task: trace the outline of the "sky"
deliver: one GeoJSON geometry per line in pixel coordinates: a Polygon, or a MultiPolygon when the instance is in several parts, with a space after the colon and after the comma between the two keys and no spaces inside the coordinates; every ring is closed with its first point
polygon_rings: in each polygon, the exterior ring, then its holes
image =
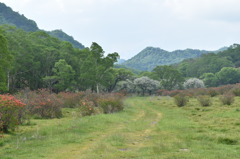
{"type": "Polygon", "coordinates": [[[128,59],[132,57],[148,46],[158,47],[168,51],[190,48],[194,49],[215,50],[225,46],[229,46],[235,43],[240,43],[240,0],[40,0],[0,0],[15,11],[20,13],[33,20],[37,23],[39,28],[48,31],[57,29],[61,29],[68,34],[72,36],[78,41],[89,48],[92,42],[96,42],[108,53],[119,52],[121,59],[128,59]]]}

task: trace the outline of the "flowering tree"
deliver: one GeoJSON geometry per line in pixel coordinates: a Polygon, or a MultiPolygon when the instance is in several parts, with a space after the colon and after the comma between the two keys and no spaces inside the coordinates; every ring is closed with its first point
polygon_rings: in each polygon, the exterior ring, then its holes
{"type": "Polygon", "coordinates": [[[186,80],[183,85],[184,85],[185,90],[186,89],[195,88],[205,88],[204,82],[201,80],[197,78],[189,78],[191,79],[186,80]]]}
{"type": "Polygon", "coordinates": [[[157,90],[160,84],[160,82],[155,80],[150,79],[149,77],[143,76],[144,77],[136,78],[134,81],[135,86],[141,90],[141,94],[144,96],[147,91],[150,95],[154,90],[157,90]]]}

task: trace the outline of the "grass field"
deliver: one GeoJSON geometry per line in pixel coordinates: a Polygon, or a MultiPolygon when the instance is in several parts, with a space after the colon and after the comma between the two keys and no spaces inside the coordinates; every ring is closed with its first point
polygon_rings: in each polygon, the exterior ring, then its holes
{"type": "Polygon", "coordinates": [[[79,118],[74,109],[64,109],[64,118],[48,120],[32,120],[29,125],[19,127],[14,134],[5,134],[3,138],[0,138],[0,159],[97,159],[130,159],[134,158],[139,159],[240,159],[240,98],[236,98],[235,103],[230,106],[223,106],[218,100],[218,98],[213,98],[213,105],[209,107],[200,107],[196,99],[191,99],[187,106],[179,108],[174,103],[173,98],[163,97],[132,97],[125,100],[125,110],[115,114],[99,115],[79,118]]]}

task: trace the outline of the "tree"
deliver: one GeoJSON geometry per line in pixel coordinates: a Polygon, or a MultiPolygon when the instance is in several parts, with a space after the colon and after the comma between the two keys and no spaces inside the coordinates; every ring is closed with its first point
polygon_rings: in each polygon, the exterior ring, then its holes
{"type": "Polygon", "coordinates": [[[228,84],[234,84],[240,82],[240,69],[238,68],[229,67],[226,67],[222,68],[217,74],[216,72],[216,76],[217,76],[219,80],[219,84],[221,85],[228,84]]]}
{"type": "Polygon", "coordinates": [[[153,78],[156,80],[160,81],[160,84],[163,89],[171,90],[175,88],[181,88],[182,86],[183,80],[184,80],[180,72],[172,67],[173,66],[157,66],[157,67],[153,69],[153,78]]]}
{"type": "Polygon", "coordinates": [[[58,92],[60,91],[64,91],[68,89],[71,90],[73,89],[73,85],[75,84],[74,78],[75,72],[70,65],[68,65],[66,61],[64,59],[60,59],[59,61],[55,63],[53,70],[52,70],[54,74],[53,76],[47,76],[43,79],[48,83],[48,85],[52,90],[52,85],[58,92]]]}
{"type": "Polygon", "coordinates": [[[183,85],[185,89],[198,88],[205,88],[204,82],[201,80],[197,78],[191,78],[187,80],[186,80],[183,85]]]}
{"type": "Polygon", "coordinates": [[[214,87],[218,86],[218,77],[213,73],[204,73],[201,77],[201,79],[203,79],[204,84],[208,87],[214,87]]]}
{"type": "Polygon", "coordinates": [[[114,62],[116,62],[119,56],[117,52],[109,54],[105,57],[104,56],[104,52],[101,46],[94,42],[93,42],[90,48],[86,50],[88,54],[85,55],[85,59],[82,64],[81,66],[80,73],[81,71],[80,78],[79,76],[81,82],[85,84],[85,86],[92,89],[92,91],[96,91],[97,93],[100,91],[99,89],[101,85],[105,85],[106,80],[106,76],[109,76],[109,72],[113,66],[114,62]]]}
{"type": "Polygon", "coordinates": [[[108,92],[112,92],[115,88],[118,82],[127,80],[128,79],[132,78],[133,74],[131,71],[123,68],[112,68],[112,78],[108,78],[107,82],[108,81],[109,81],[108,86],[107,88],[108,92]]]}
{"type": "Polygon", "coordinates": [[[10,85],[6,84],[10,82],[7,82],[7,74],[9,74],[10,68],[11,55],[10,54],[7,47],[7,41],[5,37],[1,34],[0,35],[0,92],[6,91],[8,90],[8,86],[10,85]]]}
{"type": "Polygon", "coordinates": [[[134,80],[134,85],[135,83],[136,87],[140,89],[143,96],[144,96],[147,91],[150,94],[152,94],[153,91],[158,89],[159,87],[159,83],[160,85],[159,81],[153,80],[148,77],[144,76],[143,77],[137,78],[134,80]]]}

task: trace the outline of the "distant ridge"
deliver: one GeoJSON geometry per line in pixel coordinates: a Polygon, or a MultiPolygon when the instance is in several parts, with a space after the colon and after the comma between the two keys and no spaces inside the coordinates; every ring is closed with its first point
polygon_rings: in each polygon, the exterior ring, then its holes
{"type": "MultiPolygon", "coordinates": [[[[164,50],[160,48],[154,47],[148,47],[144,49],[139,53],[130,59],[120,65],[123,65],[129,68],[144,71],[150,71],[159,65],[168,65],[181,62],[182,61],[185,59],[191,58],[195,58],[200,56],[203,54],[205,54],[214,52],[216,51],[210,51],[194,49],[176,50],[171,52],[164,50]]],[[[223,48],[220,51],[226,50],[228,48],[223,48]]]]}
{"type": "MultiPolygon", "coordinates": [[[[5,5],[6,4],[0,2],[0,25],[6,24],[7,25],[11,25],[28,32],[34,32],[40,30],[38,27],[36,22],[27,18],[23,15],[19,14],[19,13],[14,11],[9,7],[5,5]]],[[[62,31],[63,30],[55,30],[53,31],[46,31],[48,34],[62,41],[66,41],[72,44],[73,46],[73,47],[81,49],[85,48],[82,44],[75,40],[74,39],[72,36],[70,36],[62,31]]]]}

